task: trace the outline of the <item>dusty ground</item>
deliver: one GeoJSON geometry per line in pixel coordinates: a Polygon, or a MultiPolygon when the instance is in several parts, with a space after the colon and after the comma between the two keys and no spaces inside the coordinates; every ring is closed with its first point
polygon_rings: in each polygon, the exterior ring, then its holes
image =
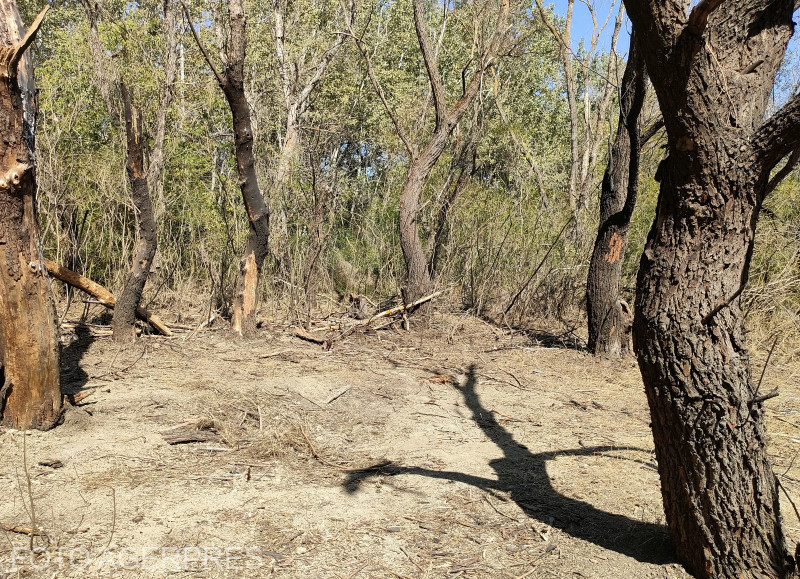
{"type": "MultiPolygon", "coordinates": [[[[575,349],[546,347],[529,335],[505,332],[469,317],[437,316],[434,329],[420,333],[385,331],[353,335],[330,352],[300,340],[284,329],[273,329],[254,342],[232,341],[224,330],[183,331],[174,339],[148,336],[120,350],[101,328],[65,329],[64,382],[71,393],[94,387],[93,394],[67,412],[63,425],[48,433],[0,431],[0,524],[32,528],[31,509],[47,536],[35,537],[36,556],[30,556],[28,536],[0,531],[0,577],[186,576],[197,577],[453,577],[688,578],[674,560],[665,531],[645,400],[634,361],[597,360],[575,349]],[[203,419],[221,435],[219,440],[169,446],[160,433],[189,419],[203,419]]],[[[783,377],[781,396],[768,402],[774,464],[791,496],[800,496],[800,466],[794,463],[800,439],[800,401],[793,367],[771,366],[766,379],[783,377]]],[[[797,521],[788,502],[783,507],[792,541],[800,539],[797,521]]]]}

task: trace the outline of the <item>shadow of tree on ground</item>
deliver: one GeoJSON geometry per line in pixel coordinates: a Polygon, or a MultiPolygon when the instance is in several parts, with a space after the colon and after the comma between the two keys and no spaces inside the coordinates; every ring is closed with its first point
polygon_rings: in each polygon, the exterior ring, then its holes
{"type": "Polygon", "coordinates": [[[503,453],[505,457],[489,462],[497,475],[497,480],[451,471],[442,471],[410,466],[389,466],[379,471],[350,471],[343,485],[348,493],[355,494],[364,480],[377,475],[415,475],[465,483],[488,492],[505,492],[530,517],[560,530],[576,538],[588,541],[603,548],[629,556],[643,563],[667,564],[676,562],[669,540],[666,526],[632,519],[625,516],[603,511],[584,501],[568,497],[558,492],[552,485],[546,471],[546,462],[558,456],[588,456],[603,452],[640,449],[603,446],[589,447],[534,454],[512,436],[494,417],[493,413],[483,407],[476,392],[476,371],[474,365],[469,368],[464,386],[453,385],[461,392],[474,420],[486,435],[503,453]]]}

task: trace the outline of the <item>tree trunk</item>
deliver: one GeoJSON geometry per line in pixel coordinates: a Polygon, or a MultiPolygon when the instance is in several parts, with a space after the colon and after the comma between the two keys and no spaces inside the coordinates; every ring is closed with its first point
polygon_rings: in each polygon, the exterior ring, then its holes
{"type": "Polygon", "coordinates": [[[44,264],[39,238],[35,196],[36,192],[34,147],[36,107],[32,60],[25,53],[40,25],[47,6],[37,18],[25,36],[15,0],[0,0],[0,49],[3,55],[0,71],[0,166],[0,350],[3,379],[0,384],[0,424],[20,429],[49,429],[56,425],[61,415],[62,395],[60,390],[59,337],[51,285],[44,264]]]}
{"type": "Polygon", "coordinates": [[[244,64],[246,52],[246,20],[241,0],[228,0],[230,36],[223,75],[216,69],[193,25],[187,8],[184,3],[184,9],[196,42],[225,96],[232,114],[238,181],[249,222],[248,241],[240,263],[239,274],[233,299],[232,330],[240,336],[253,337],[256,332],[256,314],[259,284],[264,261],[268,251],[269,229],[269,210],[260,189],[256,175],[253,149],[254,137],[252,128],[250,107],[244,91],[244,64]]]}
{"type": "Polygon", "coordinates": [[[782,532],[777,482],[767,456],[763,401],[752,378],[739,296],[746,286],[759,210],[771,183],[770,174],[779,162],[800,145],[800,97],[794,96],[782,110],[764,121],[772,87],[794,28],[792,1],[703,0],[686,15],[683,3],[664,3],[659,0],[624,0],[663,112],[668,139],[668,155],[655,175],[661,186],[655,221],[649,235],[638,275],[633,340],[648,399],[667,523],[678,557],[697,578],[774,578],[787,576],[790,561],[782,532]]]}
{"type": "Polygon", "coordinates": [[[113,340],[118,343],[126,343],[134,341],[136,337],[135,328],[136,314],[155,254],[157,243],[156,225],[147,174],[144,168],[144,160],[142,136],[142,113],[140,108],[132,106],[131,99],[125,84],[121,82],[120,87],[123,101],[126,124],[128,162],[126,168],[131,188],[134,207],[138,215],[139,237],[131,269],[126,279],[123,290],[116,304],[112,321],[113,340]]]}
{"type": "MultiPolygon", "coordinates": [[[[420,199],[426,182],[434,165],[443,151],[447,136],[440,136],[441,146],[428,147],[422,155],[412,161],[400,198],[399,211],[399,223],[400,243],[407,270],[407,280],[403,292],[404,303],[409,304],[430,293],[433,286],[431,274],[419,234],[418,219],[420,208],[420,199]]],[[[429,302],[421,307],[422,312],[429,310],[429,302]]]]}
{"type": "Polygon", "coordinates": [[[616,136],[609,155],[609,161],[602,184],[600,203],[600,223],[588,272],[587,287],[588,347],[594,355],[625,356],[630,350],[630,338],[632,315],[626,303],[620,299],[619,292],[622,264],[631,220],[638,192],[638,179],[640,144],[638,123],[647,90],[644,58],[636,45],[636,36],[632,34],[629,58],[622,81],[619,122],[616,136]]]}
{"type": "Polygon", "coordinates": [[[235,138],[235,149],[240,188],[249,220],[249,235],[243,258],[240,262],[240,269],[233,300],[232,330],[243,337],[253,337],[256,332],[256,311],[260,278],[264,262],[268,252],[269,224],[269,211],[259,188],[255,168],[253,149],[253,138],[249,105],[246,100],[242,84],[233,84],[225,92],[232,112],[235,138]]]}
{"type": "Polygon", "coordinates": [[[315,195],[315,200],[310,229],[310,243],[305,262],[303,276],[304,287],[306,298],[306,302],[309,312],[317,307],[317,285],[319,257],[322,253],[326,237],[324,227],[327,216],[328,206],[332,193],[330,186],[324,181],[319,181],[314,170],[313,188],[315,195]]]}

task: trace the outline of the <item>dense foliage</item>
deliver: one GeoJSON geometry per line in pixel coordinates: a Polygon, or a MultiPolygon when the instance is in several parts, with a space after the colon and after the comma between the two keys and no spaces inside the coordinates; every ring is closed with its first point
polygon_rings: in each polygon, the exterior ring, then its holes
{"type": "MultiPolygon", "coordinates": [[[[569,328],[577,327],[596,222],[597,197],[613,123],[589,128],[581,115],[579,131],[600,131],[604,144],[590,171],[594,177],[588,205],[571,209],[566,192],[570,169],[570,120],[558,43],[528,4],[516,7],[509,45],[486,74],[476,109],[463,117],[425,192],[421,232],[424,244],[433,234],[439,209],[451,186],[453,161],[475,122],[479,139],[468,166],[470,180],[449,214],[447,233],[437,268],[437,285],[449,288],[455,306],[517,324],[538,316],[555,316],[569,328]]],[[[303,108],[300,120],[300,153],[291,166],[289,194],[273,192],[274,173],[284,140],[286,109],[276,63],[273,3],[249,2],[248,15],[247,89],[255,126],[258,170],[262,188],[273,209],[285,212],[291,262],[278,269],[269,264],[263,290],[264,302],[296,319],[308,312],[303,276],[313,235],[321,236],[318,292],[332,298],[356,291],[380,300],[397,298],[404,273],[397,232],[398,195],[406,174],[407,154],[368,77],[365,61],[354,42],[346,41],[303,108]],[[330,193],[319,229],[311,227],[315,205],[325,187],[330,193]]],[[[38,161],[43,244],[49,257],[118,289],[130,260],[136,229],[124,167],[124,122],[110,113],[102,91],[119,101],[117,82],[124,79],[145,112],[146,133],[152,138],[165,59],[163,2],[107,0],[100,5],[98,24],[104,67],[100,71],[88,45],[89,23],[84,5],[74,0],[56,0],[34,49],[39,90],[38,161]]],[[[248,226],[237,185],[230,111],[181,14],[178,20],[179,74],[168,116],[163,189],[156,196],[160,248],[146,296],[148,300],[188,293],[210,296],[214,307],[225,313],[248,226]]],[[[429,85],[411,21],[410,1],[359,3],[354,30],[363,37],[388,101],[408,135],[424,135],[432,130],[434,118],[429,85]]],[[[762,328],[778,322],[793,334],[799,326],[797,180],[789,180],[770,198],[760,230],[747,299],[762,328]]],[[[429,2],[428,17],[445,85],[450,95],[460,95],[463,70],[471,63],[474,27],[491,13],[492,3],[477,0],[447,5],[429,2]]],[[[286,5],[286,48],[297,82],[302,82],[333,38],[346,32],[341,27],[342,3],[331,0],[300,0],[286,5]]],[[[625,259],[623,293],[632,297],[639,257],[653,214],[657,188],[652,179],[663,152],[656,137],[645,151],[640,198],[625,259]]],[[[620,77],[624,57],[595,51],[581,67],[582,48],[576,50],[574,70],[579,100],[593,110],[612,69],[620,77]]],[[[216,1],[187,3],[203,41],[218,63],[225,38],[225,3],[216,1]]],[[[30,23],[41,3],[21,2],[24,20],[30,23]]],[[[650,102],[647,123],[658,117],[657,106],[650,102]]],[[[557,28],[565,21],[550,13],[557,28]]]]}

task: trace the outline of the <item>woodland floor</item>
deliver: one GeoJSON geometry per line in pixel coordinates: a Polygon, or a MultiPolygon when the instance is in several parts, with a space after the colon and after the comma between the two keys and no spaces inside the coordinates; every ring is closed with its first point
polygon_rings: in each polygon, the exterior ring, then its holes
{"type": "MultiPolygon", "coordinates": [[[[0,431],[0,524],[32,528],[30,502],[45,536],[33,538],[38,555],[30,557],[28,536],[0,530],[0,577],[296,577],[300,578],[449,577],[688,578],[674,559],[665,529],[645,397],[634,361],[597,360],[574,347],[548,347],[543,335],[505,331],[470,317],[437,314],[432,329],[412,333],[390,330],[353,334],[329,351],[296,338],[288,328],[269,328],[255,341],[233,341],[224,328],[181,332],[173,339],[145,335],[132,347],[118,348],[103,327],[64,325],[63,382],[68,392],[95,389],[76,407],[68,407],[63,424],[49,433],[0,431]],[[221,440],[169,446],[160,433],[191,418],[212,422],[221,440]]],[[[800,441],[800,367],[770,365],[762,390],[780,385],[782,395],[767,402],[773,462],[789,495],[800,499],[800,465],[795,463],[800,441]]],[[[800,540],[800,526],[788,501],[782,505],[791,541],[800,540]]]]}

